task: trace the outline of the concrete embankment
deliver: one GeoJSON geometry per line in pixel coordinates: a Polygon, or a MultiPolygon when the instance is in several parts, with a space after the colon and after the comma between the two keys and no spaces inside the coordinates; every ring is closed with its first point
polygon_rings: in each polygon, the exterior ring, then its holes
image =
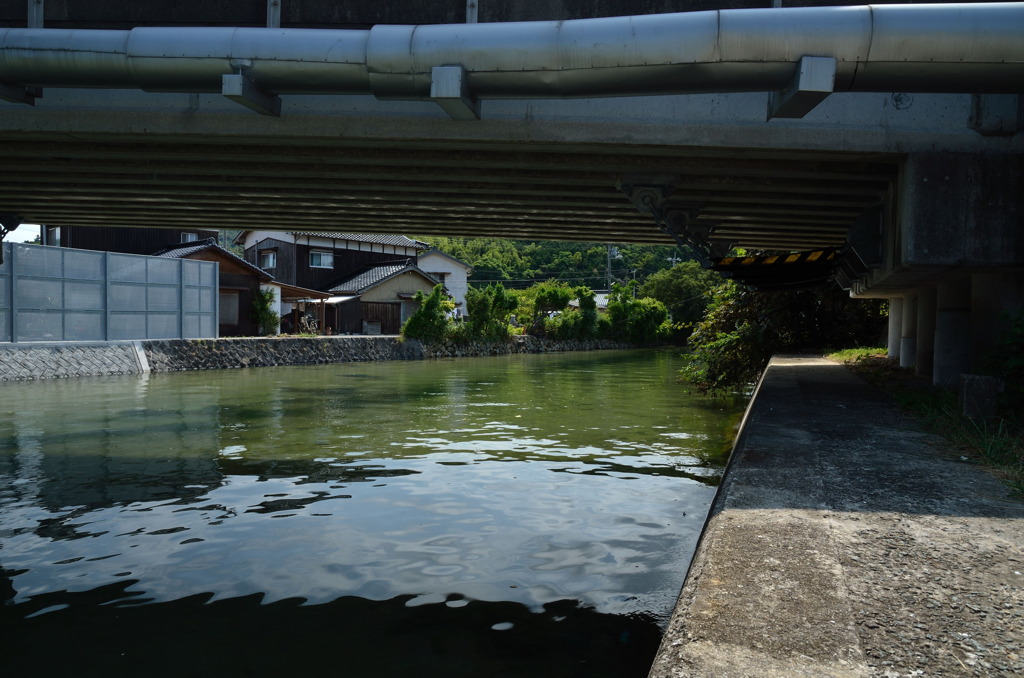
{"type": "Polygon", "coordinates": [[[201,340],[160,340],[94,343],[0,344],[0,381],[27,380],[175,371],[320,364],[389,360],[413,360],[435,358],[630,348],[626,345],[605,341],[555,341],[534,337],[515,337],[508,342],[426,346],[417,341],[404,341],[394,336],[340,336],[336,337],[296,337],[201,340]]]}
{"type": "Polygon", "coordinates": [[[752,401],[664,640],[650,675],[654,678],[704,677],[725,678],[1006,676],[1024,674],[1024,506],[1010,497],[1008,489],[984,470],[968,463],[902,415],[891,400],[841,366],[820,358],[774,358],[752,401]]]}

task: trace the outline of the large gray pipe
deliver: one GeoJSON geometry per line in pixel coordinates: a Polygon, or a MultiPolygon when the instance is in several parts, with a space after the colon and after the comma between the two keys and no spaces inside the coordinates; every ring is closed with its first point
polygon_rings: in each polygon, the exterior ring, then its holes
{"type": "Polygon", "coordinates": [[[430,98],[433,66],[462,65],[469,91],[475,99],[554,98],[783,90],[794,78],[794,65],[806,56],[835,58],[835,91],[1020,92],[1024,87],[1024,2],[729,10],[547,22],[407,26],[383,24],[367,30],[227,28],[137,28],[127,31],[44,29],[0,29],[0,83],[29,87],[140,88],[147,91],[220,92],[224,74],[244,73],[266,94],[373,94],[380,98],[412,100],[430,98]]]}

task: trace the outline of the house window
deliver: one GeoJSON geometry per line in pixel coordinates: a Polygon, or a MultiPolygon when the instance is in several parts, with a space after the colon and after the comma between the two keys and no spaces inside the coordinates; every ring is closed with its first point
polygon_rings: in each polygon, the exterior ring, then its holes
{"type": "Polygon", "coordinates": [[[310,267],[315,268],[333,268],[334,264],[333,259],[333,252],[329,251],[313,250],[310,253],[310,267]]]}
{"type": "Polygon", "coordinates": [[[195,233],[185,232],[181,232],[181,242],[183,243],[190,242],[194,242],[198,240],[198,235],[195,233]]]}
{"type": "Polygon", "coordinates": [[[259,267],[263,269],[272,269],[276,267],[276,250],[266,250],[259,253],[259,267]]]}

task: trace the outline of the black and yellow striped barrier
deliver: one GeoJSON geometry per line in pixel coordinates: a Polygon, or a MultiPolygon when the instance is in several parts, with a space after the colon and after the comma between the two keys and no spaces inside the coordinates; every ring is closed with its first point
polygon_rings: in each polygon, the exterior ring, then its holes
{"type": "Polygon", "coordinates": [[[824,284],[831,279],[841,259],[841,252],[836,248],[825,248],[792,253],[757,256],[748,256],[724,257],[713,261],[711,268],[718,271],[742,284],[759,289],[794,289],[824,284]]]}

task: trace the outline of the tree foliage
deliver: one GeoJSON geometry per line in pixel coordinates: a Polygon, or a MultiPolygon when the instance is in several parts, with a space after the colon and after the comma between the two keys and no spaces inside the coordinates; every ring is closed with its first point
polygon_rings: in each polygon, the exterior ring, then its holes
{"type": "Polygon", "coordinates": [[[777,353],[810,351],[821,352],[831,349],[876,344],[884,331],[886,320],[880,300],[853,300],[842,290],[834,286],[792,291],[754,291],[728,281],[716,290],[705,317],[688,340],[692,350],[690,363],[682,370],[682,376],[703,392],[725,392],[740,389],[756,381],[772,356],[777,353]]]}
{"type": "Polygon", "coordinates": [[[697,261],[685,261],[677,264],[671,268],[658,271],[649,276],[638,289],[638,296],[650,297],[662,302],[667,308],[675,326],[682,329],[684,338],[689,335],[692,328],[703,318],[712,298],[712,293],[722,282],[721,276],[714,271],[702,268],[697,261]]]}
{"type": "Polygon", "coordinates": [[[468,332],[468,338],[490,341],[500,341],[509,339],[509,317],[518,307],[518,299],[500,283],[493,283],[484,288],[470,288],[467,292],[466,300],[468,319],[465,325],[464,333],[468,332]]]}
{"type": "Polygon", "coordinates": [[[403,336],[429,343],[486,341],[491,342],[507,341],[510,337],[510,314],[526,304],[530,311],[524,317],[537,319],[527,329],[532,334],[562,340],[588,340],[601,338],[643,345],[652,343],[665,337],[669,327],[667,310],[662,302],[649,298],[635,298],[636,282],[614,287],[607,316],[599,316],[595,293],[586,286],[571,288],[561,283],[548,281],[522,291],[507,290],[501,283],[492,283],[484,288],[471,288],[467,295],[467,319],[463,322],[455,322],[452,317],[453,303],[445,297],[442,285],[436,286],[429,296],[420,292],[414,297],[420,307],[406,322],[402,329],[403,336]],[[578,309],[568,306],[573,298],[578,299],[578,309]]]}
{"type": "Polygon", "coordinates": [[[259,288],[254,294],[250,314],[252,319],[256,324],[256,331],[261,336],[267,336],[275,333],[280,323],[280,315],[273,309],[276,296],[272,289],[259,288]]]}
{"type": "Polygon", "coordinates": [[[608,303],[608,313],[611,334],[614,338],[641,345],[654,343],[661,338],[666,338],[670,328],[668,321],[668,311],[663,303],[653,298],[635,296],[638,285],[634,280],[625,285],[613,284],[608,303]]]}
{"type": "Polygon", "coordinates": [[[594,339],[604,336],[608,336],[607,327],[602,328],[598,318],[596,295],[593,291],[586,287],[578,287],[573,292],[579,304],[579,308],[566,310],[553,317],[543,319],[543,332],[546,336],[560,340],[585,340],[594,339]]]}
{"type": "Polygon", "coordinates": [[[401,331],[403,336],[412,339],[417,339],[425,343],[441,343],[447,340],[451,332],[451,322],[449,318],[451,312],[454,308],[454,303],[447,298],[442,283],[434,287],[429,295],[424,295],[422,291],[417,291],[413,298],[419,306],[403,325],[401,331]]]}
{"type": "Polygon", "coordinates": [[[524,289],[538,282],[549,280],[558,280],[572,287],[584,285],[592,289],[607,289],[609,272],[609,248],[611,248],[611,276],[613,281],[624,282],[628,279],[641,280],[679,260],[681,253],[677,248],[666,246],[618,244],[612,245],[589,242],[523,241],[481,238],[425,236],[421,238],[441,250],[473,267],[470,284],[501,281],[509,288],[524,289]]]}
{"type": "Polygon", "coordinates": [[[548,281],[531,286],[533,303],[530,312],[530,332],[534,334],[544,334],[545,322],[552,314],[559,313],[565,310],[574,297],[574,289],[565,284],[554,281],[548,281]]]}

